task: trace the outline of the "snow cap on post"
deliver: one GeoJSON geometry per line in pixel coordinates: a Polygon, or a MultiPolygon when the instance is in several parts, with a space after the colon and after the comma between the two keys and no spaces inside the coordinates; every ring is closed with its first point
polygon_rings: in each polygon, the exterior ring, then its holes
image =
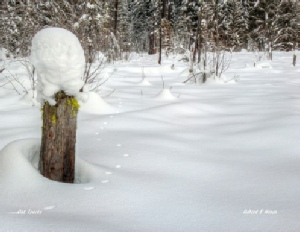
{"type": "Polygon", "coordinates": [[[42,103],[47,101],[52,105],[56,104],[54,96],[58,92],[63,91],[70,96],[74,96],[78,98],[80,89],[83,87],[84,83],[81,79],[84,73],[85,59],[84,52],[78,38],[70,31],[60,28],[47,28],[38,32],[33,38],[32,43],[30,59],[36,70],[38,78],[38,100],[42,103]]]}

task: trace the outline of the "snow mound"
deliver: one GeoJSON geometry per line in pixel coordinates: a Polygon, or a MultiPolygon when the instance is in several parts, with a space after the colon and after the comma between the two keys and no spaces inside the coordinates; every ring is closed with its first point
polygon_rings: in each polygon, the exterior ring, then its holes
{"type": "Polygon", "coordinates": [[[220,76],[222,77],[217,77],[213,75],[208,78],[207,79],[205,83],[206,84],[225,84],[224,78],[226,77],[223,75],[220,76]]]}
{"type": "Polygon", "coordinates": [[[101,96],[97,93],[93,92],[89,92],[89,96],[88,100],[84,103],[81,102],[80,105],[81,106],[80,109],[81,111],[93,114],[108,114],[115,113],[116,111],[115,109],[103,100],[101,96]]]}
{"type": "Polygon", "coordinates": [[[223,74],[222,73],[221,78],[224,82],[226,84],[236,84],[238,80],[239,77],[232,76],[228,76],[223,74]]]}
{"type": "Polygon", "coordinates": [[[255,67],[255,63],[246,63],[245,66],[245,68],[254,68],[255,67]]]}
{"type": "Polygon", "coordinates": [[[228,84],[235,84],[238,82],[234,79],[229,79],[231,80],[226,80],[225,83],[228,84]]]}
{"type": "Polygon", "coordinates": [[[41,182],[43,178],[39,173],[37,169],[38,165],[40,144],[40,140],[36,139],[28,139],[24,140],[19,140],[12,142],[5,147],[0,151],[0,183],[7,182],[12,185],[20,187],[25,184],[32,183],[32,184],[41,182]]]}
{"type": "Polygon", "coordinates": [[[79,91],[84,84],[81,79],[84,73],[85,59],[84,52],[78,39],[73,33],[61,28],[47,28],[38,32],[34,37],[32,41],[30,60],[36,69],[38,77],[38,100],[42,102],[47,101],[51,104],[55,104],[54,96],[57,92],[62,91],[69,95],[78,97],[80,96],[79,91]]]}
{"type": "Polygon", "coordinates": [[[156,100],[167,101],[173,100],[177,100],[177,98],[173,95],[169,89],[163,89],[155,98],[156,100]]]}
{"type": "Polygon", "coordinates": [[[137,84],[140,86],[152,86],[152,85],[148,80],[147,78],[143,78],[143,80],[137,84]]]}
{"type": "Polygon", "coordinates": [[[256,68],[261,69],[271,69],[272,67],[270,63],[268,62],[258,62],[260,63],[256,63],[255,66],[256,68]]]}
{"type": "MultiPolygon", "coordinates": [[[[41,184],[45,183],[49,183],[47,178],[45,178],[40,174],[38,170],[38,166],[40,151],[40,139],[26,139],[22,140],[17,140],[10,143],[3,148],[0,152],[0,183],[20,188],[27,187],[41,184]]],[[[75,178],[75,183],[86,183],[90,182],[94,179],[96,179],[100,174],[102,172],[92,165],[76,157],[75,178]]]]}
{"type": "Polygon", "coordinates": [[[231,77],[229,77],[223,74],[222,73],[220,77],[213,76],[209,77],[205,83],[206,84],[234,84],[236,83],[236,79],[235,79],[231,77]]]}

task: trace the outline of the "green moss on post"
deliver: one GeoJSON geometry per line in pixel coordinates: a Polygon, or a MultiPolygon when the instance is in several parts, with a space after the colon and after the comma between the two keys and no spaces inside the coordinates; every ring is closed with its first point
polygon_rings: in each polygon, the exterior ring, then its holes
{"type": "Polygon", "coordinates": [[[77,114],[80,107],[80,106],[76,98],[72,97],[74,98],[67,99],[67,105],[71,106],[72,108],[72,114],[75,115],[77,114]]]}

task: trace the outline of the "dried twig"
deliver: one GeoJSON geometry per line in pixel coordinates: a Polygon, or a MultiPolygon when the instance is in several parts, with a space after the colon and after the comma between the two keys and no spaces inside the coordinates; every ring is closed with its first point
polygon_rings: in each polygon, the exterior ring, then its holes
{"type": "Polygon", "coordinates": [[[109,94],[104,97],[107,98],[113,94],[116,90],[117,89],[113,89],[109,94]]]}
{"type": "Polygon", "coordinates": [[[103,81],[101,83],[99,79],[97,82],[96,84],[95,82],[95,87],[94,87],[90,90],[98,92],[100,89],[99,88],[108,81],[115,72],[117,70],[115,70],[103,81]]]}

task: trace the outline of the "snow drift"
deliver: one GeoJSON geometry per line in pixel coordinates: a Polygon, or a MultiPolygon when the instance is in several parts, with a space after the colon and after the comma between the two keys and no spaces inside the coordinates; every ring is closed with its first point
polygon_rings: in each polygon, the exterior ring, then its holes
{"type": "MultiPolygon", "coordinates": [[[[19,188],[27,187],[32,185],[45,184],[53,181],[43,177],[38,171],[38,167],[40,151],[40,139],[25,139],[23,140],[17,140],[10,143],[3,148],[0,152],[0,183],[4,186],[5,184],[12,185],[19,188]]],[[[90,181],[97,176],[97,170],[90,164],[76,157],[75,183],[86,183],[90,181]]]]}
{"type": "Polygon", "coordinates": [[[177,98],[173,95],[169,89],[163,89],[155,98],[156,100],[163,101],[168,101],[177,100],[177,98]]]}
{"type": "Polygon", "coordinates": [[[90,92],[88,93],[89,95],[88,100],[85,102],[80,102],[80,109],[81,111],[93,114],[107,114],[114,113],[116,110],[102,99],[102,98],[98,93],[94,92],[90,92]]]}

